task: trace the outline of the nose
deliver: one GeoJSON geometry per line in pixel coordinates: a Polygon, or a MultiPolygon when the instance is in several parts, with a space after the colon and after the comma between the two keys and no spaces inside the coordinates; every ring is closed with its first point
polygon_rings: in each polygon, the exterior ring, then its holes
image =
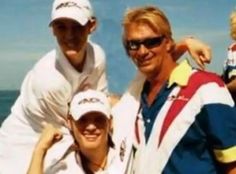
{"type": "Polygon", "coordinates": [[[137,52],[139,56],[140,55],[146,55],[149,51],[149,49],[148,49],[142,44],[141,44],[137,52]]]}
{"type": "Polygon", "coordinates": [[[72,28],[68,28],[66,32],[66,37],[69,41],[70,40],[74,38],[74,30],[72,28]]]}
{"type": "Polygon", "coordinates": [[[97,127],[95,123],[94,125],[94,122],[90,122],[86,127],[86,130],[92,131],[96,130],[97,127]]]}

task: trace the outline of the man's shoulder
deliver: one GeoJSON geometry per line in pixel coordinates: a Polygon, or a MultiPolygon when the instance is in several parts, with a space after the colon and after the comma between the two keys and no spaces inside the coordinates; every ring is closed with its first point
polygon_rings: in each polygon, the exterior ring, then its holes
{"type": "Polygon", "coordinates": [[[94,58],[95,64],[96,65],[105,64],[106,58],[105,52],[104,51],[102,47],[96,43],[95,43],[91,41],[89,41],[88,44],[88,54],[89,56],[94,58]]]}
{"type": "Polygon", "coordinates": [[[195,71],[191,76],[186,87],[181,88],[181,90],[180,94],[186,98],[190,98],[195,96],[194,102],[199,101],[201,106],[209,104],[225,104],[231,106],[233,106],[233,102],[229,92],[225,84],[221,78],[216,74],[212,72],[200,71],[195,71]]]}
{"type": "Polygon", "coordinates": [[[94,52],[95,50],[96,54],[99,54],[97,55],[102,54],[104,56],[105,53],[103,47],[102,49],[101,45],[98,44],[90,40],[88,42],[89,48],[90,46],[93,50],[94,52]]]}
{"type": "Polygon", "coordinates": [[[37,88],[42,88],[45,90],[53,90],[57,89],[62,88],[68,83],[64,76],[62,74],[58,69],[57,66],[56,56],[56,52],[54,49],[46,54],[37,62],[33,68],[30,73],[32,83],[34,83],[33,86],[37,86],[37,88]]]}
{"type": "Polygon", "coordinates": [[[223,81],[219,75],[213,72],[197,70],[197,71],[194,72],[191,76],[189,80],[188,85],[191,83],[192,84],[197,85],[201,85],[209,83],[215,83],[219,85],[220,86],[224,86],[224,82],[223,81]]]}
{"type": "Polygon", "coordinates": [[[37,62],[34,67],[34,69],[38,69],[39,67],[39,69],[43,68],[50,69],[54,67],[55,67],[56,61],[56,50],[54,49],[48,52],[40,58],[37,62]]]}
{"type": "Polygon", "coordinates": [[[52,50],[43,56],[35,65],[32,70],[33,71],[35,75],[40,76],[44,76],[42,77],[46,79],[49,76],[58,76],[55,74],[60,74],[57,67],[58,66],[57,63],[56,54],[56,50],[52,50]]]}

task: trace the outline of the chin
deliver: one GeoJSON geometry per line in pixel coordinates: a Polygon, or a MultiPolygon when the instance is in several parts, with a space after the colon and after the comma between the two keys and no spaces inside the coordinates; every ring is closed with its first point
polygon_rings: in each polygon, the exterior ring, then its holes
{"type": "Polygon", "coordinates": [[[87,143],[86,147],[85,145],[86,149],[90,150],[94,150],[99,149],[97,148],[101,146],[97,143],[87,143]]]}
{"type": "Polygon", "coordinates": [[[71,53],[77,54],[78,52],[78,50],[74,49],[66,49],[65,52],[67,54],[73,54],[71,53]]]}
{"type": "Polygon", "coordinates": [[[141,71],[143,74],[148,75],[152,73],[153,72],[153,68],[149,66],[145,66],[141,67],[138,67],[139,71],[141,71]]]}
{"type": "Polygon", "coordinates": [[[87,146],[92,148],[98,146],[99,146],[100,142],[99,138],[97,137],[98,138],[90,139],[85,138],[83,142],[83,144],[87,146]]]}

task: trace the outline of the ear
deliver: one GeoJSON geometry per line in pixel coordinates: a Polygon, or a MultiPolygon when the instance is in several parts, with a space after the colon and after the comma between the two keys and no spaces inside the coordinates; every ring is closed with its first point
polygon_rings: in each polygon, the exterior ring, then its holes
{"type": "Polygon", "coordinates": [[[123,32],[122,39],[122,44],[124,48],[126,53],[128,56],[129,58],[130,56],[129,50],[126,48],[126,43],[125,39],[126,41],[125,34],[123,32]]]}
{"type": "Polygon", "coordinates": [[[72,120],[73,122],[72,118],[73,119],[71,115],[69,115],[66,119],[66,123],[69,130],[71,131],[72,129],[72,120]]]}
{"type": "Polygon", "coordinates": [[[96,17],[92,17],[90,20],[88,26],[89,24],[89,32],[90,34],[95,31],[97,26],[97,22],[96,17]]]}
{"type": "Polygon", "coordinates": [[[174,47],[174,42],[172,38],[165,38],[166,42],[166,48],[167,52],[171,53],[173,51],[174,47]]]}
{"type": "Polygon", "coordinates": [[[52,24],[51,29],[54,36],[55,36],[55,31],[53,26],[52,24]]]}
{"type": "Polygon", "coordinates": [[[112,136],[113,132],[113,120],[112,115],[109,120],[109,132],[112,136]]]}

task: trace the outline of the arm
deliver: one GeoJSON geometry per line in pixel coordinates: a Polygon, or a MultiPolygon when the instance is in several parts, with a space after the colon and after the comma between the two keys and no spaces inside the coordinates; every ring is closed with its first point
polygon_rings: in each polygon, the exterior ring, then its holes
{"type": "Polygon", "coordinates": [[[197,39],[191,37],[187,37],[180,41],[181,42],[176,43],[173,54],[173,56],[177,61],[187,50],[191,56],[200,68],[204,69],[204,63],[210,63],[211,59],[211,50],[209,46],[201,41],[197,39]]]}
{"type": "Polygon", "coordinates": [[[63,126],[67,123],[65,119],[68,112],[68,104],[71,99],[72,89],[69,83],[58,71],[54,71],[53,67],[51,67],[52,71],[47,70],[50,68],[45,68],[45,71],[41,71],[43,66],[36,66],[30,72],[25,79],[22,86],[21,90],[22,104],[22,108],[24,112],[25,117],[29,120],[29,125],[37,132],[42,132],[43,128],[42,122],[43,121],[63,126]]]}
{"type": "Polygon", "coordinates": [[[35,147],[32,157],[31,161],[27,174],[43,174],[44,162],[45,156],[49,148],[54,144],[60,140],[61,140],[62,136],[61,132],[59,132],[59,130],[55,128],[50,124],[47,124],[44,129],[38,142],[35,147]]]}
{"type": "Polygon", "coordinates": [[[229,99],[230,95],[228,91],[225,86],[217,87],[212,85],[212,87],[207,89],[202,92],[202,96],[209,101],[215,101],[211,105],[207,104],[202,110],[204,115],[204,121],[202,122],[206,133],[207,140],[214,153],[215,158],[219,163],[224,172],[222,173],[236,174],[236,142],[234,137],[236,136],[236,117],[235,119],[236,111],[234,107],[231,100],[229,99]],[[209,93],[210,90],[212,93],[209,93]],[[213,93],[216,95],[211,94],[213,93]]]}

